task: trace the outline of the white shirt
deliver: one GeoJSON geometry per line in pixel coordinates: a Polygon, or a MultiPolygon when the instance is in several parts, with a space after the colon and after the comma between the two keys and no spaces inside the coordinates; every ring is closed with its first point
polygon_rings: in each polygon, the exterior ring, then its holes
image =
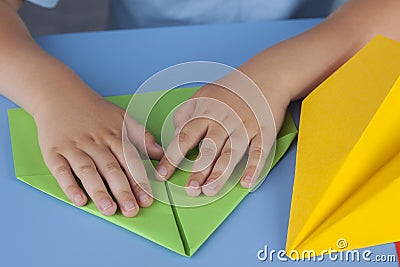
{"type": "MultiPolygon", "coordinates": [[[[110,20],[111,28],[157,27],[162,26],[184,25],[218,23],[243,22],[282,19],[305,17],[322,17],[327,15],[346,0],[111,0],[110,20]]],[[[59,0],[27,0],[33,3],[49,8],[56,6],[59,0]]]]}

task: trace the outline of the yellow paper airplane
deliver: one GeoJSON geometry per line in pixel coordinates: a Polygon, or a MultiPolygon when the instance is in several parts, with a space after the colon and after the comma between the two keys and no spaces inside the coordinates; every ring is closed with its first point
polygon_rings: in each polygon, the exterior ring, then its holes
{"type": "Polygon", "coordinates": [[[318,255],[327,253],[329,249],[338,251],[362,248],[400,240],[400,70],[400,43],[379,35],[316,89],[303,101],[301,114],[295,177],[286,249],[289,257],[294,258],[308,257],[306,251],[313,251],[318,255]]]}

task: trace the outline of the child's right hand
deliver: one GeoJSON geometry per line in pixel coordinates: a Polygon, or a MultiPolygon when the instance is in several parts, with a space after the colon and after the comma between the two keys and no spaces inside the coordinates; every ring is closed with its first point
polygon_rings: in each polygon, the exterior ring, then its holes
{"type": "Polygon", "coordinates": [[[156,144],[154,137],[131,117],[125,121],[127,127],[129,140],[125,140],[123,152],[122,133],[125,111],[93,93],[79,95],[67,94],[62,97],[55,96],[36,109],[34,116],[38,129],[39,142],[46,164],[67,196],[75,205],[82,206],[87,203],[87,197],[78,184],[74,175],[80,180],[87,193],[102,214],[109,216],[115,213],[118,205],[124,216],[133,217],[138,213],[140,207],[146,207],[152,204],[151,190],[144,167],[136,147],[142,151],[146,150],[151,158],[160,159],[163,154],[162,148],[156,144]],[[129,172],[127,162],[133,174],[129,172]],[[107,191],[107,185],[113,196],[107,191]]]}

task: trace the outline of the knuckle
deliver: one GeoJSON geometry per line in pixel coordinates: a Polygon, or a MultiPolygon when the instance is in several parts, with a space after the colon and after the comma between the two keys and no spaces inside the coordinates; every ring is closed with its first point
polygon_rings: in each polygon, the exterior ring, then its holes
{"type": "Polygon", "coordinates": [[[235,151],[233,150],[235,149],[229,148],[224,148],[222,152],[223,155],[226,156],[230,157],[235,151]]]}
{"type": "Polygon", "coordinates": [[[106,191],[99,189],[101,190],[98,190],[94,191],[92,195],[92,199],[95,201],[101,199],[105,197],[109,197],[108,191],[107,193],[106,191]]]}
{"type": "Polygon", "coordinates": [[[236,128],[245,130],[246,131],[252,131],[254,127],[253,126],[254,121],[248,120],[242,118],[238,118],[235,122],[236,128]]]}
{"type": "Polygon", "coordinates": [[[49,153],[57,153],[59,149],[59,147],[53,145],[49,147],[48,146],[47,151],[49,153]]]}
{"type": "Polygon", "coordinates": [[[189,117],[190,116],[186,115],[182,112],[178,110],[174,113],[173,118],[173,122],[175,126],[181,126],[179,125],[183,124],[188,121],[189,117]]]}
{"type": "Polygon", "coordinates": [[[134,197],[132,191],[129,190],[131,189],[127,190],[125,188],[123,189],[119,192],[118,191],[118,196],[116,197],[121,198],[125,198],[134,199],[134,197]]]}
{"type": "Polygon", "coordinates": [[[109,129],[108,130],[108,135],[115,138],[120,139],[122,135],[121,130],[113,129],[115,128],[111,128],[109,129]]]}
{"type": "Polygon", "coordinates": [[[74,185],[69,185],[65,190],[65,193],[68,194],[66,195],[75,193],[80,190],[80,188],[74,185]]]}
{"type": "Polygon", "coordinates": [[[228,120],[231,118],[230,114],[227,114],[227,112],[224,112],[221,116],[220,121],[222,125],[226,125],[228,124],[228,120]]]}
{"type": "Polygon", "coordinates": [[[199,173],[195,173],[190,176],[190,180],[199,181],[203,180],[203,176],[202,173],[198,172],[199,173]]]}
{"type": "Polygon", "coordinates": [[[176,114],[173,116],[173,123],[175,127],[179,126],[181,124],[181,120],[180,117],[177,117],[176,114]]]}
{"type": "Polygon", "coordinates": [[[152,192],[151,188],[148,184],[140,183],[136,183],[132,188],[133,191],[136,195],[142,192],[143,192],[151,196],[152,196],[152,192]]]}
{"type": "Polygon", "coordinates": [[[210,176],[212,179],[219,179],[224,173],[225,172],[220,170],[216,170],[212,172],[210,176]]]}
{"type": "Polygon", "coordinates": [[[257,166],[252,163],[248,165],[246,169],[248,170],[246,171],[254,172],[256,170],[257,166]]]}
{"type": "MultiPolygon", "coordinates": [[[[212,113],[210,108],[208,104],[207,106],[202,106],[198,111],[199,114],[208,114],[212,113]]],[[[211,104],[213,103],[208,103],[211,104]]]]}
{"type": "Polygon", "coordinates": [[[180,144],[188,142],[191,140],[190,134],[186,132],[182,131],[181,131],[179,135],[179,142],[180,144]]]}
{"type": "Polygon", "coordinates": [[[137,183],[136,182],[132,188],[135,193],[137,193],[141,191],[143,186],[137,183]]]}
{"type": "Polygon", "coordinates": [[[173,115],[173,120],[176,121],[174,120],[179,120],[183,114],[182,110],[182,106],[180,107],[179,107],[173,115]]]}
{"type": "Polygon", "coordinates": [[[214,150],[215,149],[209,148],[203,148],[199,151],[201,152],[201,156],[207,157],[211,157],[215,155],[216,154],[214,150]]]}
{"type": "Polygon", "coordinates": [[[251,151],[252,154],[259,157],[263,156],[264,154],[265,153],[263,148],[259,146],[252,148],[251,151]]]}
{"type": "Polygon", "coordinates": [[[123,140],[122,135],[121,137],[111,136],[112,137],[107,139],[109,140],[105,140],[105,144],[107,144],[111,149],[120,150],[123,145],[124,141],[128,142],[128,140],[123,140]]]}
{"type": "Polygon", "coordinates": [[[192,180],[201,181],[205,180],[206,176],[207,175],[203,172],[195,172],[197,173],[193,173],[190,178],[192,180]]]}
{"type": "Polygon", "coordinates": [[[104,172],[108,173],[112,173],[120,170],[120,165],[115,162],[109,162],[104,165],[104,172]]]}
{"type": "Polygon", "coordinates": [[[65,165],[60,165],[54,168],[55,176],[58,177],[63,177],[67,175],[68,175],[69,171],[69,167],[68,167],[65,165]]]}
{"type": "Polygon", "coordinates": [[[93,171],[94,167],[90,164],[84,164],[80,166],[79,167],[78,169],[80,174],[83,175],[87,175],[91,173],[93,171]]]}

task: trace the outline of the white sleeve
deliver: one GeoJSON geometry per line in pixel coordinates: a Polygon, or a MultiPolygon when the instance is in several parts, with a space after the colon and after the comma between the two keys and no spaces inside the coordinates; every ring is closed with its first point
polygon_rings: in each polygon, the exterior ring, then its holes
{"type": "Polygon", "coordinates": [[[32,3],[33,3],[42,7],[49,8],[54,8],[57,4],[59,0],[27,0],[32,3]]]}

